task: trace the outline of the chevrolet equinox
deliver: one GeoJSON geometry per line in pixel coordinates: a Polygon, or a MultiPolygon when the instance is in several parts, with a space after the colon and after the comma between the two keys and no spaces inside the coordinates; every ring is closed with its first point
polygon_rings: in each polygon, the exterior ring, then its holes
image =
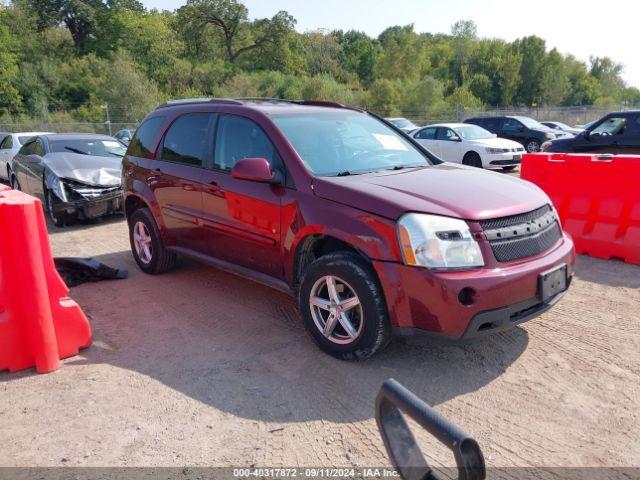
{"type": "Polygon", "coordinates": [[[430,331],[453,339],[467,339],[502,331],[535,317],[555,304],[570,285],[575,257],[573,242],[563,231],[549,197],[532,184],[503,174],[443,162],[388,122],[365,111],[328,102],[257,99],[197,99],[165,102],[145,118],[131,141],[123,162],[123,184],[132,251],[138,265],[145,273],[158,274],[172,268],[178,255],[188,256],[296,295],[303,323],[320,348],[341,359],[358,359],[370,356],[388,344],[394,331],[404,335],[430,331]]]}

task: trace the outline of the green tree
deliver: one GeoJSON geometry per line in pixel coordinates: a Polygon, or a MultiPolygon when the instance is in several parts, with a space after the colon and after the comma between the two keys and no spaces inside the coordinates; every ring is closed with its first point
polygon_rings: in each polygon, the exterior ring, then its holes
{"type": "Polygon", "coordinates": [[[546,47],[544,39],[534,36],[530,36],[514,41],[514,47],[517,53],[521,56],[520,75],[520,82],[516,98],[518,102],[527,106],[531,106],[534,102],[538,102],[540,98],[540,79],[542,70],[546,60],[546,47]]]}

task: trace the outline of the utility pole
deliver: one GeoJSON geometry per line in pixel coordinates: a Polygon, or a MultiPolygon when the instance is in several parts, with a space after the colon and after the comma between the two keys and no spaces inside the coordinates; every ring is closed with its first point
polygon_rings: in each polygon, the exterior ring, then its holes
{"type": "Polygon", "coordinates": [[[106,118],[106,122],[105,122],[108,126],[109,136],[113,135],[112,134],[112,131],[109,113],[109,110],[108,103],[105,103],[106,118]]]}

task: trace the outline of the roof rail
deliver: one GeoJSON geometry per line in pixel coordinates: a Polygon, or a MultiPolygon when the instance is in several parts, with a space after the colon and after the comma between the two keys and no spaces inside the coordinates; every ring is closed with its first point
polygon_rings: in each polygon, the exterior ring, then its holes
{"type": "Polygon", "coordinates": [[[276,103],[298,103],[298,101],[287,99],[276,98],[268,97],[240,97],[234,99],[241,102],[255,102],[276,103]]]}
{"type": "Polygon", "coordinates": [[[265,97],[242,97],[235,99],[241,101],[258,102],[281,103],[285,103],[308,106],[330,107],[347,109],[359,111],[364,111],[362,108],[347,106],[337,102],[321,100],[296,100],[265,97]]]}
{"type": "Polygon", "coordinates": [[[233,105],[242,105],[241,101],[231,99],[213,98],[189,98],[183,99],[171,100],[163,103],[157,106],[156,109],[165,108],[165,107],[185,105],[192,104],[211,103],[233,105]]]}

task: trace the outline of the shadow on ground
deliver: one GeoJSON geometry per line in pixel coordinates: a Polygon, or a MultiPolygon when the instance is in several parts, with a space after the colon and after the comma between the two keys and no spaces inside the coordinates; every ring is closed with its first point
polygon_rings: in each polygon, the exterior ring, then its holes
{"type": "Polygon", "coordinates": [[[640,265],[636,265],[628,264],[618,260],[605,260],[578,254],[575,267],[575,275],[582,280],[593,283],[615,287],[640,288],[640,265]]]}
{"type": "Polygon", "coordinates": [[[175,271],[159,276],[148,276],[137,270],[130,251],[95,257],[108,265],[129,270],[131,278],[83,285],[73,289],[72,295],[90,316],[96,343],[82,353],[82,357],[68,360],[65,369],[80,364],[107,364],[144,374],[190,397],[240,417],[265,421],[298,422],[320,419],[337,422],[352,422],[373,417],[375,396],[382,382],[390,376],[399,380],[431,405],[436,405],[462,394],[475,391],[494,380],[520,356],[528,344],[528,332],[519,328],[477,342],[462,345],[426,340],[416,344],[395,340],[384,352],[366,361],[353,363],[336,360],[318,350],[304,331],[293,299],[287,295],[222,271],[185,261],[175,271]]]}

